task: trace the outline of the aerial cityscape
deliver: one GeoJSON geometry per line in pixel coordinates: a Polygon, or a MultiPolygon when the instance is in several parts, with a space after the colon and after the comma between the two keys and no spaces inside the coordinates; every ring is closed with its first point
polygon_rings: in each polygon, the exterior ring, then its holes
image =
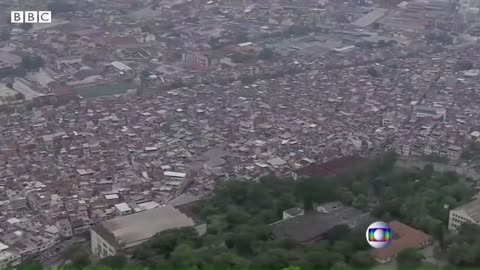
{"type": "Polygon", "coordinates": [[[38,269],[61,268],[171,268],[226,269],[235,268],[322,269],[351,267],[393,269],[461,267],[480,267],[480,0],[11,0],[0,2],[0,119],[0,268],[38,269]],[[13,11],[51,11],[51,23],[13,23],[13,11]]]}

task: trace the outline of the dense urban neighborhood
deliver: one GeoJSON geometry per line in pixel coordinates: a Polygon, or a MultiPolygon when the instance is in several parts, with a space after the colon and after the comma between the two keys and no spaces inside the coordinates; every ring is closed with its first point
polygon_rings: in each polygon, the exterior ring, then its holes
{"type": "Polygon", "coordinates": [[[473,0],[412,0],[408,1],[334,0],[12,0],[1,2],[0,60],[0,268],[110,267],[185,268],[357,268],[480,267],[480,119],[480,2],[473,0]],[[393,242],[385,249],[372,249],[365,240],[365,231],[370,223],[380,220],[388,223],[393,232],[393,242]],[[9,11],[44,10],[52,11],[52,23],[11,23],[9,11]]]}

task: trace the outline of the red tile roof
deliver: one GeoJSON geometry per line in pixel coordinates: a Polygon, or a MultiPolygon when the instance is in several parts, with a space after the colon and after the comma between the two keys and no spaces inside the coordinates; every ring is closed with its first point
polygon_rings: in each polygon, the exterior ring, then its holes
{"type": "Polygon", "coordinates": [[[322,164],[312,164],[296,171],[297,175],[308,176],[329,177],[337,175],[357,167],[361,165],[366,163],[366,160],[360,157],[356,156],[347,156],[349,157],[344,157],[332,160],[322,164]]]}
{"type": "Polygon", "coordinates": [[[430,243],[431,243],[432,237],[429,235],[419,230],[417,230],[409,226],[398,221],[394,221],[389,224],[393,234],[393,241],[388,247],[380,249],[376,249],[373,251],[374,255],[377,259],[383,260],[387,260],[394,257],[401,251],[405,249],[412,248],[421,248],[430,243]]]}
{"type": "Polygon", "coordinates": [[[77,94],[74,89],[70,86],[66,85],[59,85],[53,89],[55,96],[76,96],[77,94]]]}

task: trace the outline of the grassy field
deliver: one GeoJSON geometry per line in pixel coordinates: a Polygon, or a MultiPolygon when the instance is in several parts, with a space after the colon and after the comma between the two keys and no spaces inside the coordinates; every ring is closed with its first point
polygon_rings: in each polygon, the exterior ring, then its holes
{"type": "Polygon", "coordinates": [[[83,97],[88,98],[92,98],[119,94],[123,94],[127,92],[128,90],[132,89],[136,89],[137,87],[135,84],[127,82],[122,82],[120,83],[114,84],[100,85],[89,87],[88,87],[77,89],[78,93],[83,97]]]}

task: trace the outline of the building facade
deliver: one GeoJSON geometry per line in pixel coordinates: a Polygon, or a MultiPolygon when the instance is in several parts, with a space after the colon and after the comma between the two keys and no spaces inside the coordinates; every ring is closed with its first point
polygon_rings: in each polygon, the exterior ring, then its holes
{"type": "Polygon", "coordinates": [[[450,210],[449,216],[448,229],[453,232],[459,232],[462,224],[466,223],[479,224],[480,222],[480,198],[473,201],[455,209],[450,210]]]}
{"type": "Polygon", "coordinates": [[[124,250],[137,246],[150,239],[156,234],[166,230],[187,227],[192,227],[195,225],[193,220],[172,206],[168,205],[137,213],[124,216],[120,216],[110,220],[104,221],[98,224],[91,229],[91,249],[93,254],[97,257],[102,258],[114,255],[124,250]]]}

